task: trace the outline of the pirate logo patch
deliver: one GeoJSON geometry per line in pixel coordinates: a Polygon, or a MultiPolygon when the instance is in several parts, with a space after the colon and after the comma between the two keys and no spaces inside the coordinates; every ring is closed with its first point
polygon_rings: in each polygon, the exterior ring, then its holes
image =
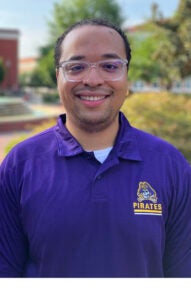
{"type": "Polygon", "coordinates": [[[140,182],[139,185],[137,193],[138,199],[137,197],[138,202],[142,202],[147,200],[147,201],[149,200],[153,202],[153,203],[157,203],[157,198],[158,200],[156,193],[156,191],[151,186],[148,182],[144,181],[145,182],[140,182]]]}

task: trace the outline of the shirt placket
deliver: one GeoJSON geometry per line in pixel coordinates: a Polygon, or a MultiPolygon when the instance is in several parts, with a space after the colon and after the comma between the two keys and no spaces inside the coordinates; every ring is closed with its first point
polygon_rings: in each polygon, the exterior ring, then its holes
{"type": "Polygon", "coordinates": [[[108,160],[102,164],[101,164],[96,173],[94,177],[93,176],[92,187],[91,200],[94,202],[104,202],[108,201],[109,197],[109,187],[112,183],[110,180],[110,169],[112,169],[115,165],[119,164],[119,162],[118,158],[116,158],[112,160],[108,160]]]}

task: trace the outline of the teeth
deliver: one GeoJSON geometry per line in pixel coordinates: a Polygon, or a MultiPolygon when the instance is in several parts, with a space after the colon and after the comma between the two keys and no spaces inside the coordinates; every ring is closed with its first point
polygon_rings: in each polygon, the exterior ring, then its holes
{"type": "Polygon", "coordinates": [[[83,100],[90,101],[96,101],[101,100],[105,98],[105,96],[81,96],[79,97],[83,100]]]}

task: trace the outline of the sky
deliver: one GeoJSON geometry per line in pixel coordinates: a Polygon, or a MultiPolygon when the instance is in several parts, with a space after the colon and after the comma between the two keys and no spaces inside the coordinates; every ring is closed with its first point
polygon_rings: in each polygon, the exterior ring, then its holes
{"type": "MultiPolygon", "coordinates": [[[[40,46],[44,45],[48,42],[49,30],[47,23],[51,18],[55,1],[56,2],[60,2],[60,0],[0,0],[0,29],[16,29],[20,31],[19,44],[19,58],[33,57],[38,56],[38,51],[40,46]]],[[[123,13],[125,17],[127,26],[130,26],[142,23],[147,18],[150,16],[150,7],[153,2],[157,3],[164,17],[171,17],[179,5],[179,0],[117,0],[117,1],[123,9],[123,13]]],[[[65,0],[70,1],[72,0],[65,0]]]]}

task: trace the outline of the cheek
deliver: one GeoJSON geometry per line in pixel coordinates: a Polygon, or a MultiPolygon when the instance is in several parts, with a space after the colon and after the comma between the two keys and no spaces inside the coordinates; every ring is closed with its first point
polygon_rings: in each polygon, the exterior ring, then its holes
{"type": "Polygon", "coordinates": [[[69,96],[69,92],[67,90],[67,86],[59,81],[57,83],[57,87],[59,95],[60,101],[65,105],[67,101],[67,99],[69,96]]]}
{"type": "Polygon", "coordinates": [[[127,92],[128,88],[127,81],[124,80],[123,82],[120,82],[120,84],[116,85],[115,94],[115,100],[116,100],[114,105],[119,108],[122,106],[127,96],[127,92]]]}
{"type": "Polygon", "coordinates": [[[122,81],[118,84],[116,86],[116,90],[118,94],[118,96],[119,94],[121,98],[126,97],[127,92],[128,88],[127,80],[124,80],[122,81]]]}
{"type": "Polygon", "coordinates": [[[59,94],[61,99],[66,100],[67,100],[68,97],[71,97],[72,89],[72,88],[71,84],[65,81],[64,80],[62,77],[59,77],[57,81],[57,86],[59,94]]]}

